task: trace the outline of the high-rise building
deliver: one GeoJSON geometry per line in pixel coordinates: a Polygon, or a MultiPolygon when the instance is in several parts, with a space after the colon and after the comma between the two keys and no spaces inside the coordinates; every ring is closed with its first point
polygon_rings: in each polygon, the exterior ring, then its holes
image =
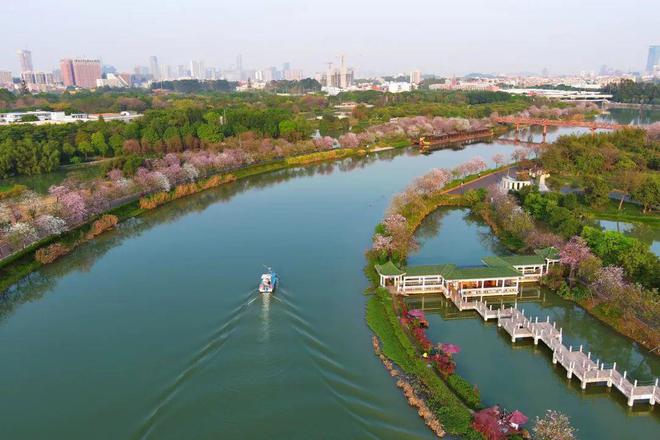
{"type": "Polygon", "coordinates": [[[98,59],[81,59],[73,59],[73,66],[74,78],[76,86],[83,88],[95,88],[97,79],[101,79],[102,75],[101,61],[98,59]]]}
{"type": "Polygon", "coordinates": [[[646,68],[646,73],[653,73],[655,65],[660,65],[660,45],[651,45],[649,47],[646,68]]]}
{"type": "Polygon", "coordinates": [[[342,55],[340,65],[338,68],[333,68],[332,63],[328,63],[328,69],[323,78],[323,84],[327,87],[332,87],[344,89],[351,86],[353,84],[354,76],[354,71],[345,65],[344,57],[342,55]]]}
{"type": "Polygon", "coordinates": [[[73,69],[73,63],[71,59],[62,59],[60,62],[60,69],[61,73],[62,81],[65,87],[75,86],[75,81],[73,69]]]}
{"type": "Polygon", "coordinates": [[[6,71],[2,70],[4,71],[0,71],[0,86],[4,86],[11,85],[13,82],[12,75],[11,71],[6,71]]]}
{"type": "Polygon", "coordinates": [[[152,56],[149,58],[150,72],[153,77],[154,81],[160,78],[160,70],[157,57],[156,56],[152,56]]]}
{"type": "Polygon", "coordinates": [[[30,72],[34,70],[32,60],[31,51],[27,50],[18,50],[17,53],[21,70],[21,72],[30,72]]]}
{"type": "Polygon", "coordinates": [[[194,61],[194,60],[190,62],[190,69],[192,78],[200,80],[202,80],[206,79],[206,70],[203,61],[194,61]]]}
{"type": "Polygon", "coordinates": [[[421,83],[421,71],[419,70],[413,70],[410,74],[410,83],[413,84],[417,84],[421,83]]]}
{"type": "Polygon", "coordinates": [[[76,86],[82,88],[93,88],[97,87],[97,80],[102,78],[102,72],[101,61],[97,59],[84,59],[64,59],[60,61],[60,64],[62,79],[65,86],[76,86]]]}

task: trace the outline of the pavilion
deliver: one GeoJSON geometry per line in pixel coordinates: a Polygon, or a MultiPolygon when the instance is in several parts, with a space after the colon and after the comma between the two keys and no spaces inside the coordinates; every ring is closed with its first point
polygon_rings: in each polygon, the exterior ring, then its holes
{"type": "Polygon", "coordinates": [[[483,266],[467,267],[460,267],[450,264],[398,267],[390,261],[383,264],[376,264],[375,268],[380,277],[380,286],[392,288],[401,295],[432,293],[441,293],[447,296],[456,294],[465,299],[493,296],[518,295],[521,282],[536,282],[548,271],[550,267],[559,261],[558,253],[553,247],[536,251],[534,255],[516,255],[501,257],[492,256],[482,258],[483,266]]]}

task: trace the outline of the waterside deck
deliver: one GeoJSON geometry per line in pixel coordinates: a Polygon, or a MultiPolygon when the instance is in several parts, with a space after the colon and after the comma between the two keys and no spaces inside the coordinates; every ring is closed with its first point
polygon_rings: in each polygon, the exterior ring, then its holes
{"type": "Polygon", "coordinates": [[[548,315],[545,320],[525,316],[524,310],[519,310],[516,302],[511,308],[503,306],[496,308],[482,300],[469,301],[455,293],[443,292],[444,296],[452,301],[460,311],[474,310],[486,321],[497,318],[498,327],[504,329],[510,336],[513,344],[519,339],[529,338],[533,340],[535,345],[542,341],[552,352],[552,359],[553,365],[559,363],[566,371],[567,378],[576,377],[580,382],[582,390],[591,384],[604,384],[611,388],[613,386],[626,397],[628,406],[633,406],[635,402],[647,402],[652,405],[660,401],[660,388],[657,377],[653,383],[642,384],[628,377],[626,370],[622,373],[616,369],[616,363],[609,365],[599,360],[593,358],[591,352],[585,353],[581,345],[576,349],[571,346],[566,346],[562,343],[563,331],[561,327],[557,327],[556,322],[551,322],[548,315]]]}

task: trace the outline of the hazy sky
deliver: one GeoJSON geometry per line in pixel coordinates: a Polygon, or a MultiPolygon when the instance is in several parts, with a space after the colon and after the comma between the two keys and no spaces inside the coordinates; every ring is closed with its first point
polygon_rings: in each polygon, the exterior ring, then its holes
{"type": "Polygon", "coordinates": [[[3,1],[0,53],[0,69],[19,71],[16,50],[24,47],[32,50],[35,69],[51,70],[62,57],[84,56],[97,57],[123,71],[130,70],[135,64],[148,65],[148,55],[158,55],[161,64],[188,64],[191,59],[203,59],[207,66],[227,67],[235,62],[236,54],[242,53],[244,69],[266,67],[288,61],[308,74],[323,70],[326,63],[345,53],[348,64],[356,68],[358,76],[373,73],[405,72],[418,67],[423,73],[462,74],[470,72],[500,72],[539,71],[547,66],[551,74],[597,69],[603,64],[622,69],[643,70],[649,44],[660,44],[660,0],[528,0],[415,0],[325,0],[252,0],[234,1],[212,0],[117,0],[98,2],[91,0],[37,0],[3,1]]]}

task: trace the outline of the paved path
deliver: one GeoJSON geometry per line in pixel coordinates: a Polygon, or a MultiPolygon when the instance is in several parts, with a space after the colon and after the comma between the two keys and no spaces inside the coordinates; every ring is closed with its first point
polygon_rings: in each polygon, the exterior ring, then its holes
{"type": "Polygon", "coordinates": [[[491,185],[499,182],[502,177],[508,173],[514,175],[518,167],[512,166],[505,169],[489,174],[483,176],[477,179],[460,186],[451,189],[447,191],[447,194],[462,194],[469,190],[474,189],[486,188],[491,185]]]}

